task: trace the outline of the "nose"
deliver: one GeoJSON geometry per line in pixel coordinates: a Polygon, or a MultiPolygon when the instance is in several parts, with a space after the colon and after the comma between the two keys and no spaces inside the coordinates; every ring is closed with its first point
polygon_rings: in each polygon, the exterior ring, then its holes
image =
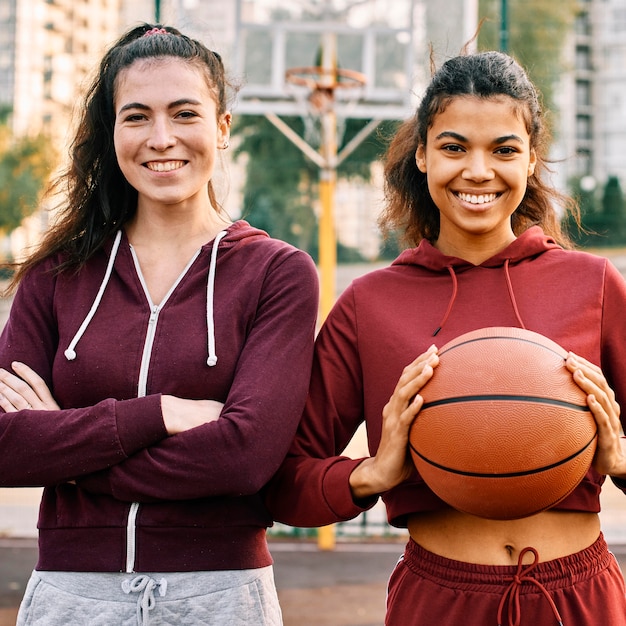
{"type": "Polygon", "coordinates": [[[462,175],[463,179],[475,182],[482,182],[494,179],[495,174],[488,155],[481,152],[473,152],[468,154],[462,175]]]}
{"type": "Polygon", "coordinates": [[[152,149],[161,152],[174,145],[175,143],[175,138],[169,120],[158,118],[155,119],[151,129],[147,144],[152,149]]]}

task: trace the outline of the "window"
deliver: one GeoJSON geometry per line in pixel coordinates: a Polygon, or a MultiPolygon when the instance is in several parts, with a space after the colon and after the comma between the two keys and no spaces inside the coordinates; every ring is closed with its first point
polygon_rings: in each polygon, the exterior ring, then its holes
{"type": "Polygon", "coordinates": [[[591,26],[589,13],[585,11],[580,13],[576,16],[575,25],[575,30],[576,34],[580,35],[589,36],[591,33],[591,26]]]}
{"type": "Polygon", "coordinates": [[[578,140],[590,140],[592,137],[592,121],[590,116],[586,115],[577,115],[576,120],[576,136],[578,140]]]}
{"type": "Polygon", "coordinates": [[[591,93],[591,85],[590,81],[584,80],[577,80],[576,83],[576,104],[579,108],[583,107],[587,107],[591,106],[592,102],[591,93]]]}
{"type": "Polygon", "coordinates": [[[582,46],[580,45],[576,47],[576,70],[592,70],[591,57],[591,52],[589,46],[582,46]]]}

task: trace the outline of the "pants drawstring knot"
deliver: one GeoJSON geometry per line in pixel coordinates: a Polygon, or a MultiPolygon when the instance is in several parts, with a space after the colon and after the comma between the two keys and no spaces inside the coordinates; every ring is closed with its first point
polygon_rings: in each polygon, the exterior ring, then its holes
{"type": "Polygon", "coordinates": [[[127,594],[135,593],[139,594],[137,604],[137,623],[141,626],[148,626],[150,617],[149,612],[154,608],[156,601],[154,591],[158,587],[158,592],[161,597],[166,596],[167,586],[167,581],[164,577],[158,581],[146,575],[139,575],[132,579],[127,579],[122,582],[122,590],[127,594]]]}
{"type": "Polygon", "coordinates": [[[520,553],[517,566],[517,571],[513,578],[511,583],[505,591],[500,601],[497,614],[498,626],[502,626],[502,616],[505,604],[508,602],[508,626],[520,626],[521,622],[520,592],[522,584],[526,582],[533,584],[541,591],[550,605],[558,625],[563,626],[562,619],[555,604],[545,586],[533,577],[529,575],[537,566],[539,562],[539,556],[537,551],[533,547],[528,547],[523,549],[520,553]],[[534,561],[525,568],[523,564],[523,557],[530,552],[534,555],[534,561]]]}

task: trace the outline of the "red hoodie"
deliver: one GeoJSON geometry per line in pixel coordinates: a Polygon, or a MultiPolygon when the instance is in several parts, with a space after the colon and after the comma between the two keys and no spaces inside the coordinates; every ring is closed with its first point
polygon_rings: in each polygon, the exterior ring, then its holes
{"type": "MultiPolygon", "coordinates": [[[[445,256],[424,240],[417,248],[404,251],[391,266],[356,279],[336,303],[317,339],[310,391],[301,425],[289,455],[267,491],[267,503],[276,520],[296,526],[319,526],[352,518],[375,502],[355,503],[350,495],[349,475],[362,459],[352,460],[340,455],[360,424],[366,422],[370,454],[375,454],[380,441],[382,410],[392,394],[403,368],[434,343],[440,347],[458,335],[478,328],[493,326],[518,326],[540,333],[601,367],[622,406],[626,401],[626,283],[613,265],[605,259],[582,252],[563,250],[538,227],[532,227],[496,256],[477,266],[458,258],[445,256]]],[[[402,527],[410,513],[437,510],[446,506],[416,475],[383,495],[390,523],[402,527]]],[[[559,509],[598,512],[600,488],[604,479],[591,469],[579,487],[558,505],[559,509]]]]}
{"type": "Polygon", "coordinates": [[[258,493],[281,463],[293,437],[305,400],[312,356],[318,294],[317,273],[310,256],[239,221],[202,248],[158,307],[150,303],[130,244],[122,232],[78,272],[53,273],[59,259],[50,259],[26,275],[16,294],[9,320],[0,339],[0,366],[9,369],[13,360],[23,361],[45,378],[62,411],[27,410],[0,415],[0,486],[45,486],[39,521],[39,569],[75,571],[185,571],[253,568],[271,564],[264,531],[272,521],[258,493]],[[170,394],[189,399],[211,399],[226,403],[219,420],[168,438],[160,409],[160,394],[170,394]]]}

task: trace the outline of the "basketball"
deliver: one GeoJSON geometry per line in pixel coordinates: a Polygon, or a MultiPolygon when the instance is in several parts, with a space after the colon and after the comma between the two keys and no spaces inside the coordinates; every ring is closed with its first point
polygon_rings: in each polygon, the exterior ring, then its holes
{"type": "Polygon", "coordinates": [[[422,478],[435,494],[457,510],[485,518],[501,520],[523,518],[552,507],[574,490],[589,469],[596,449],[596,423],[586,403],[586,395],[578,386],[564,363],[567,353],[561,346],[540,334],[519,328],[492,327],[469,332],[445,344],[439,351],[440,360],[432,377],[420,392],[425,401],[409,431],[409,447],[413,461],[422,478]]]}

